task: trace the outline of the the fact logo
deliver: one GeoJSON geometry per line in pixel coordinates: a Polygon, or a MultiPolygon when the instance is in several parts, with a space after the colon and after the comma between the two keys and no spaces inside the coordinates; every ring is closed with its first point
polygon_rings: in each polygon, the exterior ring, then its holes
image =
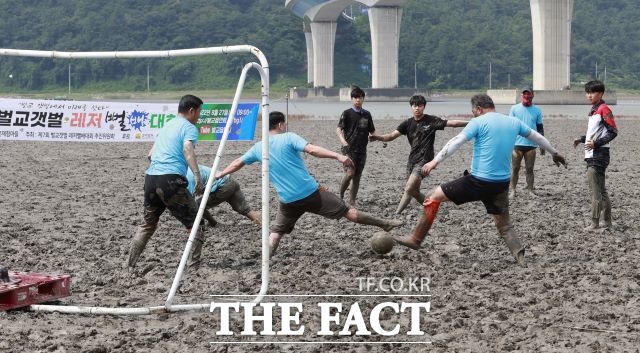
{"type": "MultiPolygon", "coordinates": [[[[358,278],[360,293],[345,295],[292,295],[291,297],[302,298],[295,302],[267,302],[258,304],[254,303],[228,302],[212,302],[209,311],[219,317],[219,325],[215,325],[217,336],[303,336],[307,338],[327,336],[421,336],[425,335],[426,316],[431,310],[430,295],[423,292],[429,290],[429,280],[425,278],[412,279],[386,278],[380,279],[358,278]],[[420,292],[406,293],[414,289],[420,292]],[[397,292],[403,286],[403,293],[397,292]],[[331,300],[322,300],[330,296],[331,300]]],[[[277,299],[287,295],[273,295],[277,299]]]]}
{"type": "MultiPolygon", "coordinates": [[[[401,322],[408,322],[401,317],[408,317],[409,327],[408,335],[424,335],[421,326],[420,314],[422,309],[426,313],[430,312],[430,302],[420,303],[398,302],[383,302],[374,306],[366,316],[363,312],[358,302],[351,304],[345,315],[341,315],[344,309],[342,303],[334,302],[316,303],[320,310],[320,330],[316,332],[316,336],[352,336],[351,328],[356,328],[355,335],[362,336],[369,336],[374,333],[378,335],[387,336],[400,334],[401,322]],[[383,310],[388,308],[398,315],[395,326],[390,329],[385,329],[381,324],[381,314],[383,310]],[[332,324],[343,327],[337,332],[332,328],[332,324]]],[[[236,334],[230,328],[230,310],[243,313],[244,329],[238,334],[252,336],[258,334],[254,328],[254,323],[262,322],[262,330],[258,333],[264,336],[301,336],[305,334],[305,324],[302,324],[300,315],[303,311],[303,303],[218,303],[212,302],[210,310],[213,314],[218,308],[220,312],[220,329],[215,334],[221,336],[227,336],[236,334]],[[274,310],[277,306],[280,312],[280,316],[277,320],[280,324],[280,330],[274,331],[274,310]],[[255,312],[256,307],[262,307],[263,314],[258,316],[255,312]]]]}

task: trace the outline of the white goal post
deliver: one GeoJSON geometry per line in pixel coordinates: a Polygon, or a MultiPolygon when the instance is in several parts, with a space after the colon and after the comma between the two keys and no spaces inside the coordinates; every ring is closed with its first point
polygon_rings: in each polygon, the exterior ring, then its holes
{"type": "MultiPolygon", "coordinates": [[[[257,70],[261,77],[262,139],[262,231],[262,259],[261,263],[262,281],[260,291],[252,302],[259,303],[267,293],[269,282],[269,202],[269,147],[268,138],[269,94],[269,69],[267,60],[262,51],[255,47],[248,45],[230,46],[154,51],[112,51],[90,52],[72,52],[8,49],[0,48],[0,56],[38,57],[44,58],[83,59],[134,58],[161,58],[204,55],[241,53],[250,53],[257,57],[260,63],[251,62],[245,65],[240,76],[227,123],[225,127],[207,183],[205,190],[209,190],[212,184],[221,159],[231,126],[230,122],[236,114],[238,104],[244,85],[247,73],[252,68],[257,70]]],[[[169,293],[164,306],[160,306],[137,308],[114,308],[42,305],[32,305],[30,310],[46,312],[81,313],[116,315],[145,315],[162,312],[174,312],[194,310],[209,310],[211,303],[199,304],[172,304],[184,272],[185,267],[198,227],[192,227],[169,293]]],[[[194,224],[200,224],[209,195],[206,191],[201,201],[194,224]]]]}

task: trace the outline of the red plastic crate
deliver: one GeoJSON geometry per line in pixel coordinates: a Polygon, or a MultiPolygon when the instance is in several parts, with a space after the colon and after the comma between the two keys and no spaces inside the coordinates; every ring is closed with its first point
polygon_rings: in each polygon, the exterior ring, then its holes
{"type": "Polygon", "coordinates": [[[15,272],[9,271],[10,282],[6,283],[0,283],[0,311],[4,311],[63,298],[71,295],[70,285],[71,281],[70,275],[60,274],[52,274],[28,272],[15,272]]]}

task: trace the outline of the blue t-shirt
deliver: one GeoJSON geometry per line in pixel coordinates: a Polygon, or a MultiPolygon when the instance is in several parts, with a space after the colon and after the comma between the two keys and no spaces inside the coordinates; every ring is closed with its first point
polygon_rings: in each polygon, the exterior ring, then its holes
{"type": "MultiPolygon", "coordinates": [[[[188,182],[188,191],[194,195],[195,190],[195,186],[196,182],[195,183],[194,175],[191,169],[192,168],[188,168],[187,175],[186,175],[188,182]]],[[[199,165],[199,168],[203,185],[205,186],[208,181],[209,176],[211,173],[211,168],[203,165],[199,165]]],[[[214,180],[210,189],[210,193],[214,193],[219,187],[223,186],[225,182],[229,179],[230,175],[227,175],[218,179],[214,179],[214,180]]]]}
{"type": "Polygon", "coordinates": [[[157,175],[178,174],[186,177],[188,167],[186,159],[183,152],[183,146],[184,142],[191,140],[194,145],[198,142],[198,130],[195,125],[190,122],[180,115],[171,120],[163,127],[154,144],[151,159],[151,164],[145,173],[149,175],[157,175]]]}
{"type": "MultiPolygon", "coordinates": [[[[273,135],[269,135],[269,176],[278,194],[280,201],[285,204],[300,200],[310,195],[318,189],[319,185],[315,179],[310,175],[304,164],[301,154],[308,142],[294,133],[289,132],[273,135]]],[[[247,165],[256,162],[260,162],[262,157],[262,142],[258,142],[240,158],[247,165]]]]}
{"type": "Polygon", "coordinates": [[[491,112],[471,120],[462,132],[470,140],[475,139],[471,170],[471,174],[481,180],[493,182],[504,182],[510,180],[510,167],[511,157],[517,135],[527,136],[532,130],[516,119],[499,113],[491,112]]]}
{"type": "MultiPolygon", "coordinates": [[[[537,131],[537,124],[543,124],[542,113],[540,109],[534,105],[526,107],[520,103],[511,107],[510,113],[509,115],[516,118],[526,125],[526,126],[535,131],[537,131]]],[[[537,144],[524,137],[517,136],[515,144],[517,146],[521,146],[538,147],[537,144]]]]}

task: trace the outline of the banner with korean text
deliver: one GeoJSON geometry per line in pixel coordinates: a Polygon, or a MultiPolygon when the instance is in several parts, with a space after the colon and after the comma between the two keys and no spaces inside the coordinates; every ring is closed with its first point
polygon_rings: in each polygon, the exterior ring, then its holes
{"type": "MultiPolygon", "coordinates": [[[[65,141],[113,142],[130,141],[154,141],[159,132],[166,123],[177,117],[178,103],[156,103],[104,102],[19,99],[0,99],[0,140],[65,141]]],[[[200,132],[199,141],[213,141],[221,139],[231,108],[231,104],[205,103],[197,126],[200,132]]],[[[228,140],[238,140],[249,141],[254,139],[259,110],[259,103],[240,103],[232,123],[228,140]]]]}

